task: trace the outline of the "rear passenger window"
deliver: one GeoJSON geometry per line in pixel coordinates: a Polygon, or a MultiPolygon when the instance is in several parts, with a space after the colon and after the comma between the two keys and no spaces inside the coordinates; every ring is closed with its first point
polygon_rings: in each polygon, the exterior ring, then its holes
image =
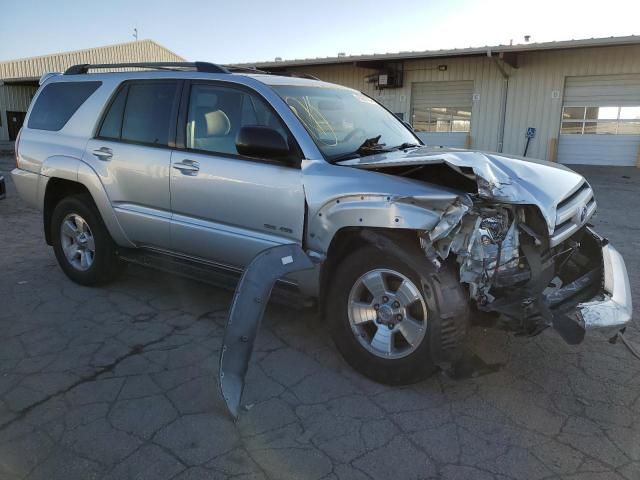
{"type": "Polygon", "coordinates": [[[172,136],[171,132],[176,104],[176,97],[177,83],[173,81],[166,82],[151,82],[131,83],[121,88],[104,118],[98,137],[137,143],[167,146],[172,136]]]}
{"type": "Polygon", "coordinates": [[[28,128],[35,129],[53,131],[58,131],[62,129],[73,115],[79,108],[98,88],[102,82],[93,81],[91,82],[75,82],[53,83],[45,86],[39,96],[31,112],[28,123],[28,128]]]}

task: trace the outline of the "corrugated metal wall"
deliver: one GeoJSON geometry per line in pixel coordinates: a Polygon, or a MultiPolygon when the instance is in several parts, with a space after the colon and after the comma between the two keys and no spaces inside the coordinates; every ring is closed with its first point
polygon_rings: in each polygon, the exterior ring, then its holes
{"type": "Polygon", "coordinates": [[[142,40],[137,42],[132,42],[102,47],[17,60],[4,62],[0,62],[0,79],[40,77],[44,72],[61,72],[73,64],[94,63],[140,62],[163,61],[184,61],[183,58],[154,42],[150,40],[142,40]]]}
{"type": "MultiPolygon", "coordinates": [[[[640,45],[543,51],[518,54],[518,69],[505,66],[510,75],[508,90],[503,152],[522,156],[526,140],[525,135],[527,127],[535,127],[537,132],[529,147],[528,156],[536,158],[547,159],[550,140],[558,138],[565,78],[569,76],[640,73],[640,45]]],[[[308,67],[296,67],[291,70],[309,73],[325,80],[361,90],[377,99],[393,112],[404,113],[404,118],[409,120],[411,88],[412,82],[474,80],[474,93],[480,96],[473,104],[471,135],[472,148],[495,151],[498,147],[501,95],[504,85],[501,75],[491,59],[486,57],[468,57],[464,58],[444,58],[406,61],[403,88],[377,91],[373,84],[365,83],[365,77],[377,71],[344,64],[308,67]],[[447,65],[447,71],[441,71],[436,67],[442,64],[447,65]]]]}
{"type": "Polygon", "coordinates": [[[8,118],[6,112],[11,111],[26,112],[31,100],[37,88],[29,86],[5,85],[0,85],[0,141],[5,141],[9,139],[8,126],[8,118]]]}
{"type": "Polygon", "coordinates": [[[529,148],[528,157],[547,159],[549,140],[558,138],[562,108],[565,78],[571,76],[606,75],[632,73],[640,73],[640,46],[622,46],[527,53],[518,55],[519,68],[513,71],[509,84],[505,133],[504,151],[520,155],[524,151],[526,127],[537,127],[537,133],[529,148]]]}
{"type": "MultiPolygon", "coordinates": [[[[141,40],[141,41],[57,54],[4,62],[0,62],[0,81],[4,79],[31,78],[38,78],[46,72],[62,72],[72,65],[86,63],[150,62],[157,61],[184,61],[183,58],[150,40],[141,40]]],[[[35,87],[6,84],[0,86],[0,141],[8,140],[7,120],[6,111],[26,111],[35,90],[35,87]]]]}

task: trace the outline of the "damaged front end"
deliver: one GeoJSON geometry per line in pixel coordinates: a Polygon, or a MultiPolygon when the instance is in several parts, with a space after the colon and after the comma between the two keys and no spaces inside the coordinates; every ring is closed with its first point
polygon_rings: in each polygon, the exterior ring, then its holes
{"type": "Polygon", "coordinates": [[[453,253],[460,268],[460,281],[468,286],[470,296],[480,311],[499,313],[499,326],[521,334],[534,335],[551,326],[570,344],[581,343],[587,330],[602,329],[613,335],[631,320],[631,295],[625,266],[621,256],[612,246],[585,224],[568,238],[554,246],[553,238],[547,234],[545,221],[533,206],[492,203],[484,199],[474,203],[460,202],[453,204],[433,230],[423,235],[421,243],[427,257],[437,266],[453,253]]]}

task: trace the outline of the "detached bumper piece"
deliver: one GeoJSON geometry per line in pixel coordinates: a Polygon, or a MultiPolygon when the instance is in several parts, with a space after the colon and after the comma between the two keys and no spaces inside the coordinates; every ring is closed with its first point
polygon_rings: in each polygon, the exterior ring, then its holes
{"type": "Polygon", "coordinates": [[[5,198],[6,194],[6,185],[5,181],[4,176],[0,175],[0,200],[5,198]]]}
{"type": "Polygon", "coordinates": [[[238,418],[246,376],[257,333],[274,285],[279,278],[294,272],[313,268],[314,264],[298,244],[286,244],[267,249],[255,256],[244,272],[236,288],[224,335],[219,364],[219,383],[222,394],[230,414],[236,419],[238,418]]]}

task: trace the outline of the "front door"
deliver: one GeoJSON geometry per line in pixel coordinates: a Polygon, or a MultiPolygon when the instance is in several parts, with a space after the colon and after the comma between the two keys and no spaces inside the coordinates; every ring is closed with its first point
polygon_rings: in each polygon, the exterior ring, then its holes
{"type": "Polygon", "coordinates": [[[99,175],[122,227],[130,240],[138,245],[166,249],[170,248],[170,224],[171,214],[169,180],[171,149],[175,140],[175,122],[179,101],[180,82],[172,80],[147,80],[125,82],[116,94],[100,126],[97,136],[89,141],[83,158],[99,175]]]}
{"type": "Polygon", "coordinates": [[[183,129],[185,148],[172,151],[171,170],[172,240],[173,250],[230,267],[243,268],[260,250],[280,244],[302,242],[304,224],[305,200],[299,163],[283,163],[244,157],[237,153],[235,139],[239,129],[246,125],[259,125],[273,127],[290,140],[290,135],[275,112],[255,93],[244,89],[203,82],[193,83],[185,94],[184,122],[177,127],[183,129]]]}
{"type": "Polygon", "coordinates": [[[19,132],[23,125],[26,114],[26,112],[7,111],[8,128],[9,140],[15,141],[19,132]]]}

